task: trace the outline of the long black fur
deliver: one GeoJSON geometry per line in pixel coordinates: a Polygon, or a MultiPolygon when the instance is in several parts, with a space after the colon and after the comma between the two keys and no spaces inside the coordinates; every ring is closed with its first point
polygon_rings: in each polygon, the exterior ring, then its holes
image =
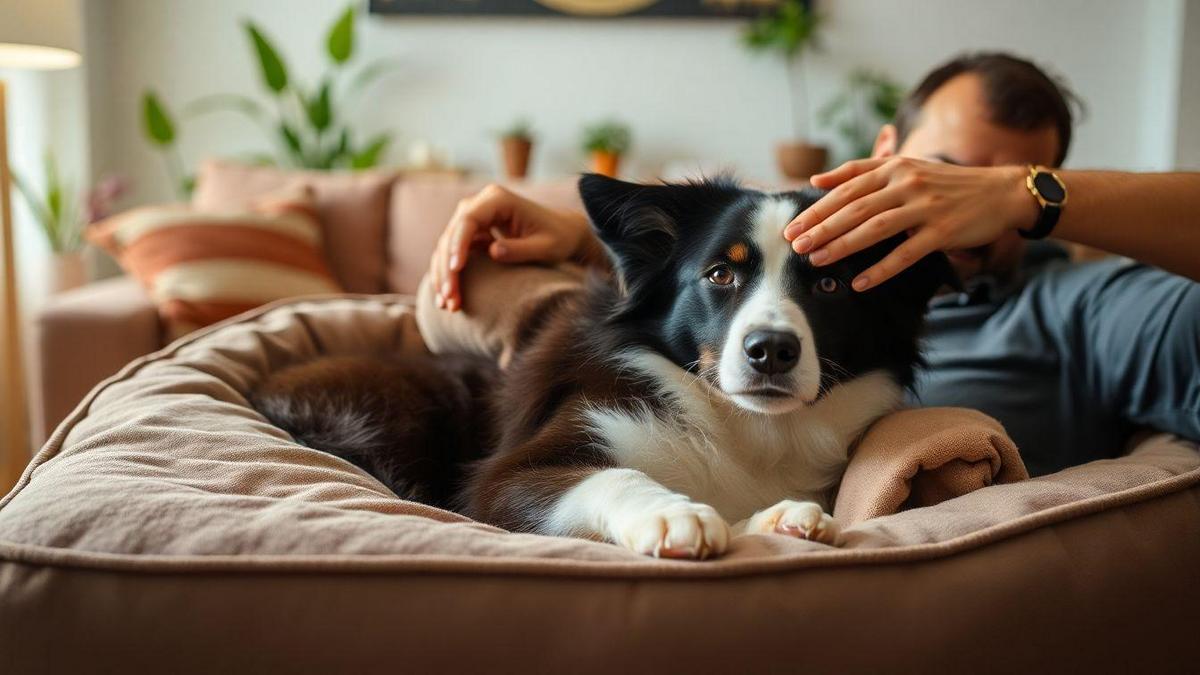
{"type": "Polygon", "coordinates": [[[252,394],[251,402],[271,423],[288,432],[301,444],[347,459],[381,481],[400,497],[448,509],[457,507],[456,496],[462,492],[468,466],[488,452],[494,442],[488,398],[497,383],[498,369],[490,360],[462,355],[433,356],[418,354],[387,358],[351,356],[326,357],[277,371],[252,394]]]}

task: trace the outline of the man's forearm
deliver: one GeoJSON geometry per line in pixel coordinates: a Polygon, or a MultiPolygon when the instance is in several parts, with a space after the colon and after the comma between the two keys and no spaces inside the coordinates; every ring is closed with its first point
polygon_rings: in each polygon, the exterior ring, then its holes
{"type": "Polygon", "coordinates": [[[1200,282],[1200,173],[1172,173],[1146,174],[1100,171],[1078,171],[1064,170],[1057,172],[1068,188],[1068,201],[1053,235],[1057,238],[1120,254],[1200,282]]]}

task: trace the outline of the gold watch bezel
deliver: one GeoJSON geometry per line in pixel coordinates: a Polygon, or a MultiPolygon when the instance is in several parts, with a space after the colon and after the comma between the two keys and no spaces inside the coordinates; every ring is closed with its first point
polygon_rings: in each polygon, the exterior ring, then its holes
{"type": "Polygon", "coordinates": [[[1028,167],[1028,174],[1025,182],[1027,188],[1043,209],[1049,206],[1061,208],[1066,205],[1069,195],[1064,181],[1051,169],[1031,164],[1028,167]],[[1040,192],[1035,183],[1035,179],[1038,173],[1048,173],[1063,191],[1063,199],[1058,202],[1051,202],[1044,197],[1040,192]]]}

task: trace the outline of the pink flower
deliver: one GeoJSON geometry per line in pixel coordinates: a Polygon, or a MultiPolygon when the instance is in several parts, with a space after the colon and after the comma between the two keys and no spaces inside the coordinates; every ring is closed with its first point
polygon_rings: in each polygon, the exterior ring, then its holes
{"type": "Polygon", "coordinates": [[[128,183],[124,178],[117,176],[107,176],[98,181],[95,186],[85,195],[87,223],[93,223],[106,217],[111,214],[114,204],[128,190],[128,183]]]}

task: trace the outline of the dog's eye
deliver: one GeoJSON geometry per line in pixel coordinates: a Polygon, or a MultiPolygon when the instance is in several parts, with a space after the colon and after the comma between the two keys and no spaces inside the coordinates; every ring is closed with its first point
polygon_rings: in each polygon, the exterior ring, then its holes
{"type": "Polygon", "coordinates": [[[841,283],[836,279],[832,277],[822,277],[816,284],[816,289],[823,293],[833,293],[840,289],[841,283]]]}
{"type": "Polygon", "coordinates": [[[706,275],[707,280],[711,283],[718,286],[727,286],[731,284],[735,281],[735,275],[731,269],[725,265],[717,265],[709,270],[706,275]]]}

